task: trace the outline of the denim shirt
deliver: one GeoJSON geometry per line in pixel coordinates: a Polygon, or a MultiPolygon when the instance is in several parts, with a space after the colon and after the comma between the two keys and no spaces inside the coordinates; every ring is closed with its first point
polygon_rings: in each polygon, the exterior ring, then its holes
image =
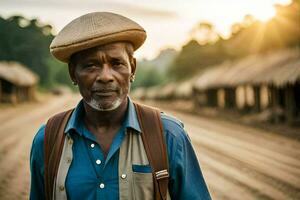
{"type": "MultiPolygon", "coordinates": [[[[72,114],[66,127],[65,132],[71,136],[74,141],[73,148],[73,155],[74,157],[67,176],[65,185],[68,199],[73,200],[94,200],[96,199],[115,200],[119,199],[118,164],[120,147],[125,135],[126,129],[130,128],[135,130],[141,132],[134,106],[131,100],[128,97],[129,101],[128,106],[123,124],[114,138],[106,158],[105,158],[100,146],[97,142],[96,138],[86,127],[83,122],[83,118],[84,110],[82,101],[80,101],[72,114]]],[[[169,190],[171,199],[192,200],[210,200],[211,198],[205,182],[194,151],[189,138],[183,128],[183,124],[175,118],[162,113],[161,116],[167,147],[170,177],[169,182],[169,190]]],[[[38,131],[33,141],[30,157],[31,180],[30,199],[33,200],[45,199],[44,188],[44,136],[45,124],[38,131]]],[[[143,172],[147,173],[150,169],[144,168],[136,167],[137,172],[143,172]]]]}

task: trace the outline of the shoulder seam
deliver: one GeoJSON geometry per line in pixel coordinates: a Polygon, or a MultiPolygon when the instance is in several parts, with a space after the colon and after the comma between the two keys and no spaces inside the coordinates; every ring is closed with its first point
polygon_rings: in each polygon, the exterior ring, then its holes
{"type": "Polygon", "coordinates": [[[184,128],[184,126],[183,122],[182,122],[178,119],[174,117],[171,117],[163,113],[161,113],[161,118],[162,120],[166,120],[173,123],[174,124],[178,125],[180,128],[184,128]]]}

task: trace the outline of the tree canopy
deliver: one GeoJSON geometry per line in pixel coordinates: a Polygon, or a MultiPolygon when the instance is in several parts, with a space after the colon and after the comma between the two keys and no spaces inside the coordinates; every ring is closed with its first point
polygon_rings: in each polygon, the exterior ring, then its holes
{"type": "Polygon", "coordinates": [[[223,39],[215,30],[213,25],[208,22],[201,22],[194,27],[191,32],[192,39],[186,44],[182,48],[178,55],[169,67],[167,73],[171,80],[180,80],[188,78],[200,72],[206,68],[220,63],[226,60],[231,60],[241,58],[247,55],[257,53],[261,53],[278,49],[296,46],[300,46],[300,0],[295,0],[292,4],[285,6],[276,5],[277,15],[267,22],[265,23],[259,21],[247,14],[241,23],[235,23],[232,27],[232,35],[227,39],[223,39]]]}
{"type": "Polygon", "coordinates": [[[54,37],[51,32],[52,28],[51,26],[42,24],[36,19],[27,19],[21,16],[13,16],[6,19],[0,17],[0,61],[16,61],[23,64],[38,75],[40,78],[40,85],[45,88],[53,87],[56,84],[66,84],[70,85],[71,83],[68,77],[67,69],[65,65],[55,60],[51,55],[49,51],[49,45],[54,37]]]}

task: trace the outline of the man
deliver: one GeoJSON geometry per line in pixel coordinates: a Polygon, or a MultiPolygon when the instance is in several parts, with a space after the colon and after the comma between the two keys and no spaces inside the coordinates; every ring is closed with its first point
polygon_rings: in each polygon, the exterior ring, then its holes
{"type": "MultiPolygon", "coordinates": [[[[120,199],[153,199],[153,191],[152,170],[147,158],[140,159],[134,155],[141,155],[145,152],[143,144],[137,142],[138,147],[130,150],[130,142],[139,141],[141,129],[135,107],[128,96],[130,85],[134,80],[136,68],[136,61],[133,55],[134,51],[142,45],[146,38],[146,33],[142,27],[128,18],[113,13],[101,12],[96,12],[79,17],[68,24],[56,37],[50,46],[51,52],[58,60],[68,63],[70,76],[74,84],[78,86],[82,99],[72,113],[64,130],[67,139],[64,145],[58,171],[53,190],[53,199],[68,199],[72,200],[95,199],[113,200],[120,199]],[[124,173],[122,167],[124,163],[128,163],[124,173]]],[[[163,129],[163,133],[166,142],[169,167],[168,199],[194,200],[211,199],[189,138],[183,128],[183,124],[174,118],[162,113],[161,118],[163,129]]],[[[31,166],[31,184],[30,199],[45,199],[45,171],[44,156],[45,125],[43,125],[36,134],[32,145],[30,162],[31,166]]],[[[153,144],[152,148],[156,148],[157,144],[153,144]]]]}

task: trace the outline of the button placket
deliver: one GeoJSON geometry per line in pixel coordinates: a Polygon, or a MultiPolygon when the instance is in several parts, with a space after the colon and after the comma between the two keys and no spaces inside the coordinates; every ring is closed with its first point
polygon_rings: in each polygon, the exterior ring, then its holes
{"type": "Polygon", "coordinates": [[[102,165],[101,167],[102,162],[102,158],[101,151],[99,151],[99,147],[98,146],[95,142],[96,141],[89,140],[85,140],[86,145],[88,154],[91,162],[92,162],[93,168],[96,174],[98,180],[101,180],[102,174],[102,165]]]}

